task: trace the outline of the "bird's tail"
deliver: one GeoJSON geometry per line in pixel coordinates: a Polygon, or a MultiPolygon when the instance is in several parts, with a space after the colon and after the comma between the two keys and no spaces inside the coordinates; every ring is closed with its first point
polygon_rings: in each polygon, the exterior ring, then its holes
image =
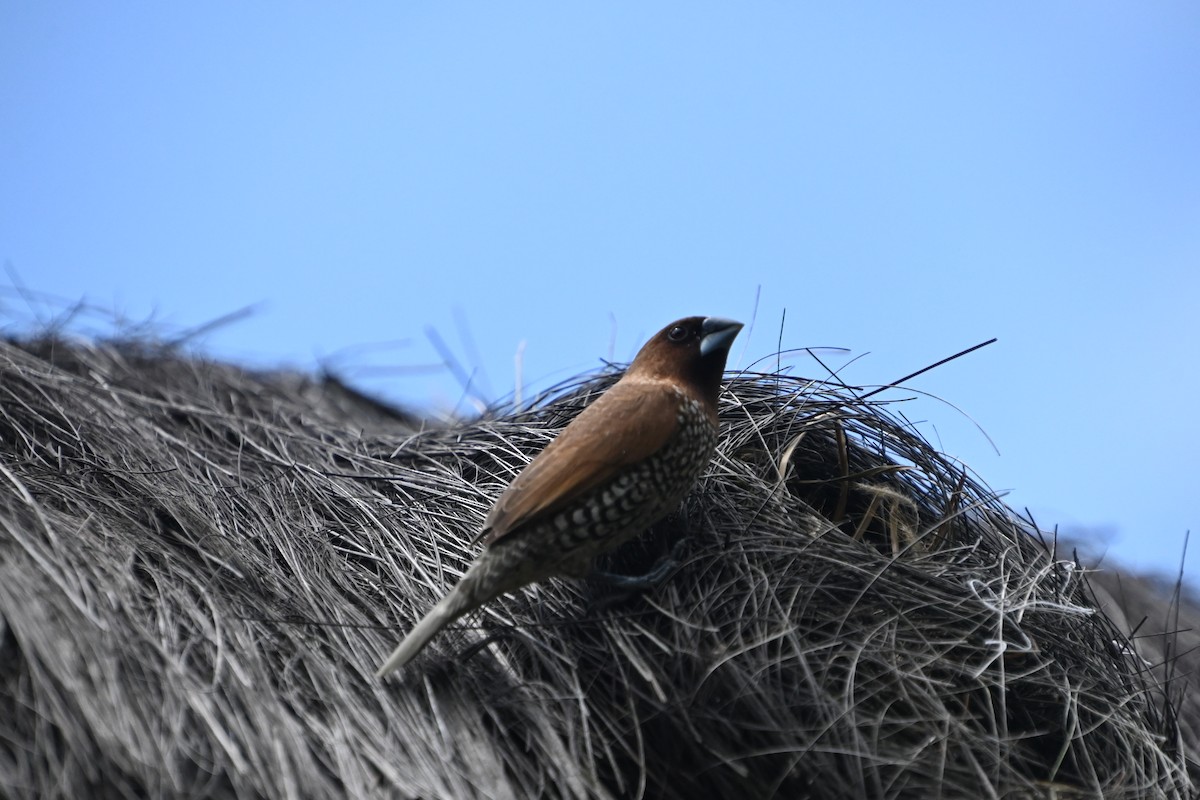
{"type": "Polygon", "coordinates": [[[375,674],[376,679],[382,678],[411,661],[439,631],[478,605],[473,599],[468,588],[470,581],[467,577],[457,585],[430,610],[405,637],[375,674]]]}

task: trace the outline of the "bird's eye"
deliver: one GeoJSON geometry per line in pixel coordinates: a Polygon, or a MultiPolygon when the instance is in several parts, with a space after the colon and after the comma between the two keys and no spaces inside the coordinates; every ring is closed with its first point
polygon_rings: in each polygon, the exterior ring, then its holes
{"type": "Polygon", "coordinates": [[[688,336],[688,331],[684,326],[673,326],[668,333],[669,341],[678,342],[685,340],[688,336]]]}

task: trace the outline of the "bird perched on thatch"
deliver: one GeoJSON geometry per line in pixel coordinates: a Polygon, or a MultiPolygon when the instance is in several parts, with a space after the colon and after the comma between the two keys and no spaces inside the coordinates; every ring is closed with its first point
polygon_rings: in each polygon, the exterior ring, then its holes
{"type": "Polygon", "coordinates": [[[459,583],[415,626],[375,674],[380,678],[409,662],[441,628],[496,597],[554,575],[585,577],[594,558],[640,533],[674,509],[693,486],[714,453],[718,432],[717,399],[729,349],[742,324],[717,317],[688,317],[668,325],[645,344],[620,380],[569,424],[511,483],[487,515],[480,536],[486,547],[459,583]]]}

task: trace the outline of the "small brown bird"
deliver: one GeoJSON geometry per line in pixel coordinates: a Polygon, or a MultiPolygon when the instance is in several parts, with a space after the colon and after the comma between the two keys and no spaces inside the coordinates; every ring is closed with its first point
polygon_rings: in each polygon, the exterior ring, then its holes
{"type": "Polygon", "coordinates": [[[584,577],[595,557],[634,537],[673,510],[693,486],[714,453],[718,432],[717,399],[729,349],[742,323],[714,317],[689,317],[670,324],[645,344],[620,380],[569,424],[511,483],[487,515],[480,536],[486,547],[458,584],[418,623],[375,674],[380,678],[409,662],[440,629],[493,598],[554,575],[584,577]]]}

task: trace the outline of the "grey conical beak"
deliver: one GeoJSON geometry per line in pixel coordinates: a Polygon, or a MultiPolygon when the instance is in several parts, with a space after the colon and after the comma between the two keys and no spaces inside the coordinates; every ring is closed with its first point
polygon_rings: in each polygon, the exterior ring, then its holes
{"type": "Polygon", "coordinates": [[[702,337],[700,343],[700,353],[702,357],[718,352],[727,352],[738,333],[743,327],[742,323],[727,319],[716,317],[707,317],[701,324],[702,337]]]}

